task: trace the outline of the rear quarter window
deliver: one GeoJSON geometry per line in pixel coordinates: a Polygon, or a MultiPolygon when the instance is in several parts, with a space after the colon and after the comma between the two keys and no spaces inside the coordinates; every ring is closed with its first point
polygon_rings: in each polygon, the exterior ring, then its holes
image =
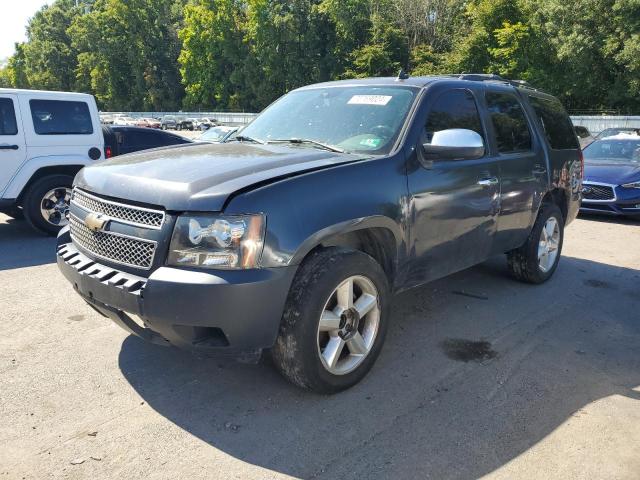
{"type": "Polygon", "coordinates": [[[0,135],[17,135],[18,131],[13,100],[9,98],[0,98],[0,135]]]}
{"type": "Polygon", "coordinates": [[[33,99],[29,101],[35,133],[39,135],[89,135],[93,133],[93,126],[88,104],[84,102],[76,101],[42,100],[33,99]]]}
{"type": "Polygon", "coordinates": [[[572,126],[570,119],[559,100],[553,99],[549,99],[533,96],[529,96],[529,101],[535,112],[540,122],[548,142],[551,148],[556,150],[575,149],[579,148],[578,142],[575,131],[572,126]]]}

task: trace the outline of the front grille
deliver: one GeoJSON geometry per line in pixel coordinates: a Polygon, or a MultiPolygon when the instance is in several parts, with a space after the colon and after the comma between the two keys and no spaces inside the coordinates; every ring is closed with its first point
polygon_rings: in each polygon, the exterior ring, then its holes
{"type": "Polygon", "coordinates": [[[151,269],[156,248],[156,242],[123,236],[112,232],[107,232],[101,231],[95,232],[86,227],[82,221],[74,216],[70,216],[69,220],[72,239],[76,245],[93,255],[112,262],[138,268],[151,269]]]}
{"type": "Polygon", "coordinates": [[[126,205],[106,200],[92,195],[78,189],[74,189],[71,202],[88,211],[103,214],[109,217],[131,225],[157,229],[161,229],[165,216],[163,211],[149,209],[130,205],[126,205]]]}
{"type": "Polygon", "coordinates": [[[611,186],[588,184],[584,183],[583,186],[583,199],[588,200],[599,200],[601,201],[614,200],[615,197],[613,189],[611,186]]]}

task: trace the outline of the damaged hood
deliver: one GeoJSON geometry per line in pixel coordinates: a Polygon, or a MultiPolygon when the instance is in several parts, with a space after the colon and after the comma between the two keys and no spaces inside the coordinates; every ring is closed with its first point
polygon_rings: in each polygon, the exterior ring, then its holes
{"type": "Polygon", "coordinates": [[[175,211],[221,211],[230,195],[245,188],[314,170],[370,158],[363,155],[337,153],[304,146],[274,145],[264,145],[242,142],[232,142],[220,144],[196,144],[152,150],[127,155],[86,167],[77,176],[73,185],[95,194],[158,206],[175,211]]]}

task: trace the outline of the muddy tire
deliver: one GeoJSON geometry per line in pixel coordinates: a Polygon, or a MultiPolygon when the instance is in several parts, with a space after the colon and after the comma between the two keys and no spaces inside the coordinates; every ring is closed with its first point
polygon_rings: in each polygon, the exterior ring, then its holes
{"type": "Polygon", "coordinates": [[[388,322],[389,285],[384,271],[372,257],[361,252],[336,248],[328,248],[312,253],[299,268],[288,296],[277,340],[270,353],[276,367],[286,378],[297,386],[323,394],[335,393],[355,385],[368,373],[380,352],[385,338],[388,322]]]}
{"type": "Polygon", "coordinates": [[[533,228],[525,244],[519,248],[507,253],[508,267],[514,278],[523,282],[535,284],[541,284],[548,280],[554,273],[560,260],[564,235],[564,220],[561,212],[556,204],[544,204],[539,213],[533,228]]]}

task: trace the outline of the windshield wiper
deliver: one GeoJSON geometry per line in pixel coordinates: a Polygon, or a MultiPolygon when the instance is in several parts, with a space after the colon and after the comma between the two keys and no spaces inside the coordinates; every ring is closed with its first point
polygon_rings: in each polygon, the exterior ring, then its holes
{"type": "Polygon", "coordinates": [[[254,143],[263,144],[263,146],[266,142],[246,136],[242,135],[237,135],[227,140],[226,142],[235,141],[233,140],[242,142],[244,141],[254,143]]]}
{"type": "Polygon", "coordinates": [[[275,143],[307,144],[312,145],[326,150],[341,153],[346,153],[345,150],[335,146],[309,139],[292,138],[290,139],[272,139],[267,141],[268,144],[275,143]]]}

